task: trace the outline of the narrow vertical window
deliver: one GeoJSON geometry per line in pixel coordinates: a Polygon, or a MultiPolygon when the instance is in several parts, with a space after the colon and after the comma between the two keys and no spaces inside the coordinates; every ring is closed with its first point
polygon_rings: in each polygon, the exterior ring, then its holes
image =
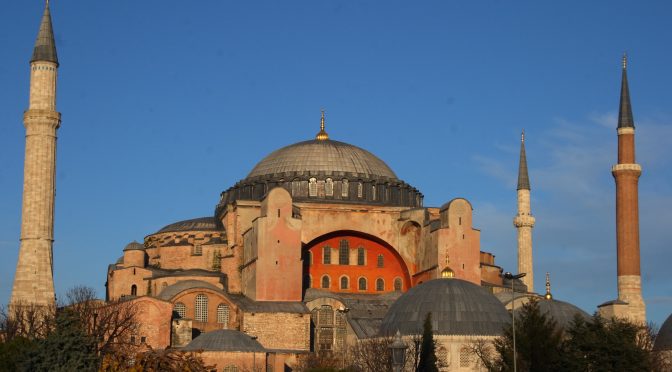
{"type": "Polygon", "coordinates": [[[376,186],[374,185],[372,185],[371,192],[372,193],[371,196],[372,200],[376,200],[376,186]]]}
{"type": "Polygon", "coordinates": [[[208,299],[206,295],[202,294],[197,294],[195,301],[195,320],[199,322],[208,322],[208,299]]]}
{"type": "Polygon", "coordinates": [[[357,185],[357,196],[358,198],[362,198],[363,196],[363,186],[362,182],[358,182],[357,185]]]}
{"type": "Polygon", "coordinates": [[[366,253],[365,248],[360,246],[359,248],[358,246],[357,259],[357,264],[360,266],[364,266],[365,264],[365,257],[366,253]]]}
{"type": "Polygon", "coordinates": [[[131,287],[131,294],[132,296],[136,296],[137,294],[137,287],[134,283],[131,287]]]}
{"type": "Polygon", "coordinates": [[[348,197],[349,185],[349,183],[347,179],[343,179],[342,181],[341,188],[341,196],[344,197],[348,197]]]}
{"type": "Polygon", "coordinates": [[[377,267],[381,268],[384,267],[384,256],[381,254],[380,253],[377,257],[377,267]]]}
{"type": "Polygon", "coordinates": [[[325,289],[331,288],[330,287],[330,280],[328,276],[326,275],[322,277],[321,282],[321,287],[325,289]]]}
{"type": "Polygon", "coordinates": [[[362,277],[358,279],[358,289],[361,290],[367,290],[367,282],[366,278],[362,277]]]}
{"type": "Polygon", "coordinates": [[[309,196],[312,197],[316,197],[317,195],[317,183],[316,178],[310,178],[309,181],[309,196]]]}
{"type": "Polygon", "coordinates": [[[339,252],[339,265],[349,265],[349,244],[347,240],[344,239],[340,241],[339,252]]]}
{"type": "Polygon", "coordinates": [[[382,278],[378,278],[376,281],[376,291],[384,291],[384,280],[382,278]]]}
{"type": "Polygon", "coordinates": [[[299,196],[300,194],[301,182],[299,179],[295,179],[292,181],[291,188],[291,192],[292,196],[299,196]]]}
{"type": "Polygon", "coordinates": [[[333,182],[332,178],[328,178],[326,179],[325,188],[325,195],[328,196],[333,196],[333,182]]]}
{"type": "Polygon", "coordinates": [[[331,264],[331,247],[327,246],[326,246],[324,247],[323,248],[323,263],[326,264],[331,264]]]}

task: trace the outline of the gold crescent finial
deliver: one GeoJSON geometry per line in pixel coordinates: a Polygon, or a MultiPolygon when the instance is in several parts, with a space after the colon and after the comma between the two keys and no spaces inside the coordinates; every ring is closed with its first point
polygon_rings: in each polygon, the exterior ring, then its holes
{"type": "Polygon", "coordinates": [[[320,130],[316,136],[316,140],[322,141],[330,139],[329,138],[329,137],[325,130],[325,112],[323,108],[321,111],[321,115],[320,130]]]}
{"type": "Polygon", "coordinates": [[[628,53],[624,52],[622,58],[622,68],[625,70],[627,67],[627,54],[628,53]]]}
{"type": "Polygon", "coordinates": [[[551,288],[550,279],[550,275],[547,271],[546,276],[546,290],[545,299],[550,300],[552,299],[551,288]]]}

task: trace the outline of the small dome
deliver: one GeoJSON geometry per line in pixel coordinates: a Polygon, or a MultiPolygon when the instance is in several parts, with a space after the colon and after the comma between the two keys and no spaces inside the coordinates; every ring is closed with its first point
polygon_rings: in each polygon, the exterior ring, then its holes
{"type": "Polygon", "coordinates": [[[656,351],[672,351],[672,313],[665,321],[661,327],[655,340],[654,349],[656,351]]]}
{"type": "Polygon", "coordinates": [[[190,342],[190,343],[181,350],[186,351],[196,351],[200,350],[209,351],[222,351],[257,352],[264,352],[266,351],[261,344],[250,336],[241,332],[234,330],[216,330],[201,334],[190,342]]]}
{"type": "Polygon", "coordinates": [[[485,289],[472,283],[459,279],[435,279],[412,288],[398,299],[390,308],[382,322],[380,335],[394,335],[398,330],[405,335],[422,333],[423,324],[427,314],[432,312],[432,326],[434,334],[441,335],[500,335],[505,326],[510,323],[510,316],[500,301],[485,289]]]}
{"type": "Polygon", "coordinates": [[[180,221],[167,225],[160,229],[157,233],[175,232],[184,231],[201,231],[218,230],[222,230],[220,224],[216,221],[214,217],[202,217],[200,218],[190,219],[188,220],[180,221]]]}
{"type": "Polygon", "coordinates": [[[258,163],[247,176],[248,179],[284,173],[321,173],[331,174],[335,176],[351,174],[357,174],[360,178],[371,179],[385,179],[396,180],[397,176],[383,161],[371,153],[359,147],[342,142],[326,139],[320,140],[316,139],[297,143],[284,147],[273,152],[258,163]]]}
{"type": "Polygon", "coordinates": [[[138,250],[143,250],[145,249],[144,245],[136,241],[130,242],[132,243],[127,244],[123,251],[138,250]]]}
{"type": "MultiPolygon", "coordinates": [[[[590,320],[590,315],[576,306],[570,303],[553,299],[548,300],[544,298],[538,300],[539,309],[541,313],[546,315],[554,320],[557,324],[559,326],[565,329],[569,327],[575,316],[578,315],[585,320],[590,320]]],[[[517,314],[521,311],[521,307],[517,307],[516,314],[517,314]]]]}

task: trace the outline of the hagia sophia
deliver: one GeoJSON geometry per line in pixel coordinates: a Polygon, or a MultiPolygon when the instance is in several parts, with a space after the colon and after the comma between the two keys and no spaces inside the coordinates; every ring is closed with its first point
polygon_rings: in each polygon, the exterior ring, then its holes
{"type": "MultiPolygon", "coordinates": [[[[342,355],[360,340],[392,335],[398,331],[406,338],[419,333],[426,314],[432,312],[434,333],[440,347],[438,356],[451,371],[479,370],[478,362],[468,351],[468,343],[477,339],[493,340],[511,320],[510,312],[531,298],[538,298],[542,309],[564,327],[575,314],[590,316],[572,304],[553,298],[548,274],[544,286],[534,281],[532,234],[535,221],[530,203],[531,178],[528,172],[524,133],[521,137],[517,195],[518,209],[512,223],[518,234],[518,268],[505,270],[498,265],[493,254],[481,250],[478,214],[467,199],[446,197],[442,206],[424,206],[422,192],[412,185],[413,180],[403,180],[381,159],[363,148],[330,137],[324,111],[314,138],[298,138],[296,144],[281,144],[252,168],[247,176],[213,198],[213,214],[208,216],[186,216],[181,222],[166,221],[164,227],[147,233],[143,241],[127,243],[117,261],[109,265],[106,274],[106,301],[133,300],[140,306],[140,328],[134,342],[157,349],[171,347],[200,352],[206,362],[217,365],[217,371],[235,371],[255,368],[266,371],[291,370],[301,357],[310,353],[342,355]],[[504,270],[527,274],[519,279],[506,279],[504,270]]],[[[24,117],[27,136],[20,254],[10,303],[54,304],[52,259],[56,132],[61,123],[55,97],[58,63],[48,2],[30,63],[30,102],[24,117]]],[[[635,161],[635,131],[624,58],[619,116],[617,164],[611,169],[616,181],[618,298],[600,305],[598,311],[603,315],[646,321],[645,305],[641,295],[637,187],[641,168],[635,161]]],[[[663,326],[657,349],[672,350],[672,316],[663,326]]]]}

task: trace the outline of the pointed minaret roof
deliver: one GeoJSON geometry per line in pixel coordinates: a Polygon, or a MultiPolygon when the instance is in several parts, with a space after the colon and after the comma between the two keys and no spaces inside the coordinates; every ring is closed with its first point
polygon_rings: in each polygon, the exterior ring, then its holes
{"type": "Polygon", "coordinates": [[[627,77],[627,56],[624,52],[622,59],[622,79],[619,110],[618,128],[634,128],[634,123],[631,105],[630,100],[629,89],[627,77]]]}
{"type": "Polygon", "coordinates": [[[30,61],[31,63],[37,61],[44,61],[53,62],[58,65],[58,60],[54,38],[51,17],[49,7],[49,1],[47,0],[45,4],[45,8],[41,23],[39,32],[36,40],[32,57],[30,61]]]}
{"type": "Polygon", "coordinates": [[[524,142],[524,129],[521,134],[521,142],[520,155],[519,166],[518,183],[517,190],[530,190],[530,185],[526,157],[524,142]]]}

